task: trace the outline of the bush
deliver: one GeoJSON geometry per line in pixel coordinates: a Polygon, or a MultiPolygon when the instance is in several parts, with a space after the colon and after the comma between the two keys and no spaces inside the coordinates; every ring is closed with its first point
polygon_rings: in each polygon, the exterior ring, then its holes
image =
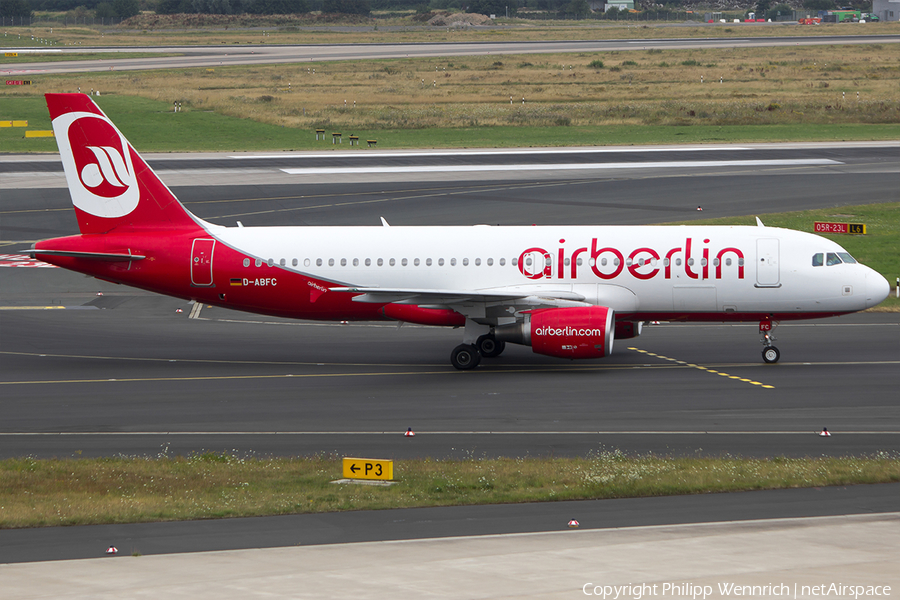
{"type": "Polygon", "coordinates": [[[594,59],[596,60],[591,61],[588,65],[589,68],[597,69],[601,69],[605,67],[603,61],[594,59]]]}

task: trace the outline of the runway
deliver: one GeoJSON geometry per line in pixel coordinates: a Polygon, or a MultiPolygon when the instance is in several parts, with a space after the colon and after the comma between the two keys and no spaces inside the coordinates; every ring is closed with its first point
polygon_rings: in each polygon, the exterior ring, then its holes
{"type": "MultiPolygon", "coordinates": [[[[682,454],[802,455],[868,453],[898,448],[900,428],[893,391],[900,382],[900,319],[894,314],[863,314],[836,319],[783,324],[776,330],[783,356],[779,365],[762,365],[755,324],[653,325],[638,339],[617,341],[613,356],[600,361],[570,362],[534,355],[527,347],[514,347],[471,374],[448,369],[447,355],[461,335],[455,330],[381,323],[340,324],[288,321],[202,306],[103,283],[58,269],[0,269],[3,373],[1,385],[9,402],[0,436],[0,455],[147,454],[221,450],[283,454],[377,452],[388,457],[536,455],[580,455],[602,448],[682,454]],[[826,444],[814,434],[824,427],[836,433],[826,444]],[[398,435],[411,427],[420,434],[412,442],[398,435]]],[[[393,224],[649,223],[896,199],[897,148],[889,144],[824,145],[804,149],[784,145],[466,153],[385,153],[373,156],[296,154],[149,158],[162,175],[177,164],[182,178],[199,171],[216,180],[217,187],[175,187],[175,192],[196,215],[219,224],[367,225],[386,218],[393,224]],[[307,183],[308,178],[283,172],[291,167],[426,166],[442,162],[457,164],[531,165],[513,179],[486,181],[433,171],[421,182],[307,183]],[[619,164],[625,160],[639,168],[596,170],[591,166],[576,179],[553,168],[560,163],[619,164]],[[745,168],[708,166],[710,158],[755,162],[745,168]],[[675,170],[657,167],[668,159],[689,163],[675,170]]],[[[77,232],[67,191],[60,188],[6,190],[0,232],[8,253],[23,252],[34,239],[77,232]]],[[[43,164],[46,173],[57,173],[58,163],[25,159],[0,163],[7,183],[43,164]]]]}
{"type": "MultiPolygon", "coordinates": [[[[625,51],[656,49],[713,49],[784,46],[851,44],[892,44],[900,42],[900,35],[860,35],[856,36],[797,36],[775,37],[599,40],[577,41],[499,42],[314,45],[281,46],[260,44],[242,47],[232,45],[208,46],[142,47],[138,46],[117,48],[80,46],[76,49],[59,48],[40,52],[53,55],[58,52],[107,53],[110,58],[51,62],[22,63],[0,68],[0,75],[27,74],[32,75],[110,71],[125,71],[170,68],[212,67],[233,65],[276,64],[357,60],[459,56],[540,54],[625,51]],[[135,58],[112,58],[118,52],[155,52],[177,56],[135,58]]],[[[9,48],[10,51],[33,52],[32,48],[9,48]]]]}
{"type": "MultiPolygon", "coordinates": [[[[0,411],[0,456],[83,456],[183,454],[207,450],[264,454],[331,452],[385,457],[578,456],[604,449],[684,455],[802,456],[893,453],[900,449],[900,412],[895,397],[900,378],[900,317],[890,313],[870,313],[828,320],[782,324],[776,331],[782,362],[762,365],[756,325],[654,325],[637,339],[616,341],[614,355],[599,361],[569,362],[536,355],[516,346],[472,372],[453,371],[446,358],[460,337],[459,331],[388,324],[325,324],[264,318],[152,295],[51,268],[0,268],[0,411]],[[824,425],[834,434],[828,439],[816,435],[824,425]],[[419,434],[412,440],[401,435],[410,426],[419,434]]],[[[854,144],[803,148],[784,146],[663,152],[584,153],[580,160],[649,163],[664,159],[699,160],[731,154],[774,162],[764,166],[586,170],[577,177],[553,171],[553,164],[574,159],[547,151],[525,158],[540,167],[508,177],[432,174],[417,181],[388,176],[371,182],[318,180],[283,172],[287,164],[345,164],[342,158],[279,157],[259,159],[204,157],[174,165],[152,156],[152,166],[178,172],[174,192],[200,217],[220,224],[377,224],[383,215],[393,224],[652,223],[896,200],[897,148],[854,144]],[[831,164],[779,165],[779,160],[828,159],[831,164]],[[186,186],[191,174],[217,181],[218,186],[186,186]]],[[[61,177],[52,161],[3,158],[3,184],[28,179],[30,187],[5,188],[0,203],[0,240],[7,255],[20,255],[35,239],[77,233],[67,190],[38,182],[61,177]]],[[[158,552],[262,546],[282,526],[276,522],[225,543],[204,524],[164,526],[158,552]]],[[[27,557],[56,544],[61,551],[42,558],[74,558],[94,552],[97,533],[79,528],[73,542],[60,543],[72,530],[0,533],[27,557]]],[[[891,501],[871,503],[882,488],[855,488],[860,495],[817,514],[806,497],[786,500],[803,515],[890,511],[891,501]]],[[[620,517],[595,522],[599,528],[665,521],[673,505],[625,503],[620,517]]],[[[492,533],[543,530],[533,517],[511,511],[492,533]]],[[[393,539],[398,529],[376,523],[361,537],[323,536],[322,541],[393,539]]],[[[682,518],[700,520],[712,509],[701,498],[687,498],[682,518]]],[[[381,156],[378,165],[428,164],[429,158],[381,156]]],[[[468,531],[458,523],[486,517],[450,512],[447,531],[468,531]]],[[[476,160],[521,165],[523,157],[502,154],[476,160]]],[[[741,518],[739,509],[722,509],[723,519],[741,518]]],[[[438,530],[421,526],[423,536],[442,536],[438,530]]],[[[258,521],[220,525],[256,528],[258,521]]],[[[773,507],[767,515],[798,516],[773,507]]]]}

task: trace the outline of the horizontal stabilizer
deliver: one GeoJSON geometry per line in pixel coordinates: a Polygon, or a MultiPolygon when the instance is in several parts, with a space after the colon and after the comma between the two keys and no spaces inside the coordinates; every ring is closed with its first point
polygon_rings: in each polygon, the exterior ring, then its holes
{"type": "Polygon", "coordinates": [[[146,256],[126,253],[79,252],[79,251],[58,250],[31,249],[28,253],[30,257],[34,259],[38,255],[67,257],[110,262],[142,260],[146,256]]]}

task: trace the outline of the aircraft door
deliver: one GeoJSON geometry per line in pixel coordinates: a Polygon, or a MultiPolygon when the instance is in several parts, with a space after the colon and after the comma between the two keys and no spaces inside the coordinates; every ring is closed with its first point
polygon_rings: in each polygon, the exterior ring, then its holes
{"type": "Polygon", "coordinates": [[[209,287],[213,286],[213,278],[212,265],[215,240],[211,239],[195,239],[193,242],[191,256],[191,285],[197,287],[209,287]]]}
{"type": "Polygon", "coordinates": [[[779,240],[775,238],[763,238],[757,240],[757,287],[780,287],[779,246],[779,240]]]}

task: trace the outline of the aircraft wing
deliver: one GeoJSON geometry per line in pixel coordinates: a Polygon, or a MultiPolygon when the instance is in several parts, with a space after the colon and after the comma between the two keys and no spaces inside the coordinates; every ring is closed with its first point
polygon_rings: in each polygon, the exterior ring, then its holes
{"type": "Polygon", "coordinates": [[[331,287],[329,291],[361,294],[352,299],[358,302],[383,304],[388,303],[427,305],[457,305],[465,303],[488,303],[514,301],[529,298],[538,298],[552,301],[558,300],[579,302],[585,300],[584,296],[570,291],[556,290],[542,286],[522,286],[514,288],[498,288],[479,290],[458,290],[436,289],[354,287],[331,287]]]}

